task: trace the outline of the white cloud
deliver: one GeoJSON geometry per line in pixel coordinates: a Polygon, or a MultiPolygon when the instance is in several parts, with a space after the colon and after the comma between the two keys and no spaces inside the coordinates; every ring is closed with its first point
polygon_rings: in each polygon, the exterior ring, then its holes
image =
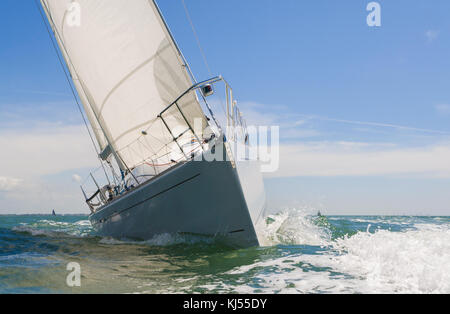
{"type": "Polygon", "coordinates": [[[80,183],[82,179],[83,178],[79,175],[78,174],[74,174],[72,177],[73,181],[78,182],[76,183],[80,183]]]}
{"type": "Polygon", "coordinates": [[[11,191],[16,188],[21,184],[23,180],[15,178],[7,177],[0,177],[0,192],[6,192],[11,191]]]}
{"type": "Polygon", "coordinates": [[[21,213],[45,213],[55,207],[60,212],[87,212],[79,186],[76,179],[82,178],[77,174],[73,175],[73,171],[86,168],[93,169],[99,166],[96,155],[85,129],[81,126],[69,126],[63,127],[55,125],[46,125],[26,130],[5,130],[0,132],[1,161],[0,166],[0,192],[3,192],[0,201],[0,213],[6,212],[21,213]]]}
{"type": "MultiPolygon", "coordinates": [[[[411,126],[380,122],[339,119],[315,115],[307,115],[291,113],[286,110],[278,110],[276,114],[271,110],[272,106],[266,106],[254,103],[244,103],[243,111],[246,116],[249,112],[250,120],[256,124],[273,124],[281,126],[280,133],[281,138],[291,140],[299,139],[294,143],[282,144],[280,148],[280,167],[277,172],[265,175],[269,177],[286,177],[309,176],[329,177],[344,176],[367,176],[416,175],[431,177],[450,177],[450,144],[439,144],[438,137],[447,136],[450,132],[441,130],[422,128],[411,126]],[[300,142],[300,139],[324,136],[320,131],[312,128],[314,121],[320,121],[353,125],[375,131],[382,129],[400,131],[404,134],[421,133],[437,137],[434,143],[427,146],[406,147],[398,143],[391,143],[389,138],[388,143],[363,143],[354,141],[314,142],[300,142]],[[266,115],[261,112],[268,112],[266,115]]],[[[438,111],[450,113],[450,105],[442,105],[435,107],[438,111]]],[[[385,133],[389,136],[393,133],[385,133]]]]}
{"type": "Polygon", "coordinates": [[[406,131],[410,131],[426,133],[437,134],[450,134],[450,132],[429,129],[419,128],[401,125],[386,123],[372,122],[352,120],[338,119],[330,118],[319,116],[308,116],[309,119],[314,120],[320,120],[340,123],[366,126],[386,128],[389,128],[406,131]]]}
{"type": "MultiPolygon", "coordinates": [[[[373,132],[380,129],[393,129],[398,131],[442,135],[450,135],[450,132],[444,131],[390,123],[367,121],[340,119],[317,115],[310,115],[293,113],[288,111],[282,106],[269,106],[251,102],[244,102],[240,104],[245,118],[249,125],[279,125],[281,130],[280,134],[282,138],[288,139],[292,139],[296,137],[301,138],[310,138],[317,137],[324,134],[320,130],[311,128],[311,122],[316,121],[320,121],[344,124],[367,127],[373,132]]],[[[436,106],[436,110],[442,113],[446,113],[450,114],[450,105],[442,104],[436,106]]]]}
{"type": "Polygon", "coordinates": [[[399,148],[390,144],[377,144],[338,142],[319,142],[306,144],[284,145],[280,146],[280,167],[278,171],[266,176],[271,177],[287,177],[310,176],[328,177],[345,176],[375,176],[398,175],[417,175],[429,177],[441,177],[450,178],[450,145],[437,145],[428,147],[406,148],[399,148]]]}
{"type": "Polygon", "coordinates": [[[71,213],[81,213],[86,214],[90,212],[84,201],[83,195],[80,190],[79,185],[74,183],[68,175],[66,178],[34,178],[24,181],[13,189],[2,193],[0,200],[0,214],[14,213],[15,214],[31,213],[38,214],[38,213],[49,214],[53,208],[60,214],[71,213]]]}
{"type": "Polygon", "coordinates": [[[436,111],[441,114],[445,115],[449,115],[450,113],[450,105],[448,104],[439,104],[435,106],[436,111]]]}
{"type": "Polygon", "coordinates": [[[0,175],[8,177],[17,177],[24,178],[55,174],[74,169],[96,167],[98,164],[93,147],[89,140],[86,130],[79,126],[69,126],[65,127],[52,127],[31,129],[23,131],[0,131],[0,138],[1,156],[0,171],[0,175]]]}
{"type": "Polygon", "coordinates": [[[425,34],[425,35],[427,38],[428,42],[430,42],[430,43],[434,41],[438,38],[439,34],[439,31],[435,30],[428,30],[425,34]]]}
{"type": "Polygon", "coordinates": [[[280,135],[281,139],[288,140],[295,139],[312,138],[320,136],[322,134],[318,131],[313,129],[309,129],[303,128],[305,129],[293,128],[286,128],[280,130],[280,135]]]}

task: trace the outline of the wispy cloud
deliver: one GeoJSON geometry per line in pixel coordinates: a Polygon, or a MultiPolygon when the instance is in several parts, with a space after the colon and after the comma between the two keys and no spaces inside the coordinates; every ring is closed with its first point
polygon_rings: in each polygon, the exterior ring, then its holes
{"type": "Polygon", "coordinates": [[[439,34],[439,31],[435,30],[429,30],[427,31],[426,31],[425,35],[427,39],[428,42],[430,43],[434,41],[438,38],[439,34]]]}
{"type": "Polygon", "coordinates": [[[417,175],[429,177],[441,177],[450,178],[450,144],[443,144],[426,147],[402,148],[390,143],[383,143],[379,144],[373,143],[341,142],[319,142],[315,143],[303,143],[295,145],[281,145],[280,150],[280,168],[276,173],[268,174],[267,177],[297,177],[314,176],[325,177],[348,176],[378,176],[401,175],[417,175]]]}
{"type": "Polygon", "coordinates": [[[66,93],[49,91],[31,90],[15,90],[11,92],[15,92],[13,93],[30,94],[43,95],[52,96],[58,96],[71,97],[71,95],[70,93],[66,93]]]}
{"type": "Polygon", "coordinates": [[[0,177],[0,192],[6,192],[11,191],[16,188],[21,184],[23,180],[15,178],[9,177],[0,177]]]}
{"type": "Polygon", "coordinates": [[[0,214],[45,213],[49,214],[53,208],[59,213],[86,213],[90,212],[85,203],[78,184],[71,182],[69,175],[66,179],[56,178],[35,178],[23,181],[17,186],[5,192],[1,193],[0,202],[0,214]]]}
{"type": "Polygon", "coordinates": [[[73,100],[64,100],[62,101],[40,102],[12,103],[0,103],[0,132],[8,129],[14,131],[24,130],[26,129],[31,131],[49,129],[57,125],[60,127],[69,125],[73,126],[82,123],[82,119],[78,110],[73,100]]]}
{"type": "Polygon", "coordinates": [[[450,113],[450,104],[439,104],[435,106],[436,111],[440,114],[445,115],[449,115],[450,113]]]}
{"type": "Polygon", "coordinates": [[[304,116],[310,119],[314,119],[319,120],[334,122],[349,124],[369,126],[378,127],[389,128],[401,130],[413,131],[426,133],[441,134],[450,134],[450,132],[443,131],[430,129],[412,127],[408,126],[393,124],[386,123],[372,122],[352,120],[338,119],[319,116],[304,116]]]}
{"type": "Polygon", "coordinates": [[[72,180],[75,182],[80,183],[82,181],[82,177],[80,175],[76,174],[75,174],[73,175],[72,176],[72,180]]]}
{"type": "MultiPolygon", "coordinates": [[[[450,136],[450,131],[404,125],[392,123],[333,118],[319,115],[311,115],[290,113],[282,109],[279,114],[270,111],[270,120],[266,114],[263,122],[281,123],[280,134],[281,140],[285,139],[290,141],[281,141],[280,152],[280,167],[278,171],[266,176],[271,177],[294,177],[314,176],[323,177],[350,176],[366,176],[417,175],[429,177],[443,177],[450,178],[450,143],[446,142],[450,136]],[[381,133],[366,139],[356,140],[355,130],[362,128],[364,132],[371,131],[381,133]],[[353,126],[351,130],[341,128],[331,125],[336,123],[353,126]]],[[[438,105],[436,110],[450,114],[450,105],[438,105]]],[[[258,122],[258,110],[251,115],[254,121],[258,122]]],[[[259,108],[254,104],[249,109],[259,108]]]]}
{"type": "Polygon", "coordinates": [[[86,212],[87,209],[83,203],[83,199],[79,186],[82,176],[86,176],[87,169],[91,170],[99,166],[98,161],[87,134],[83,126],[68,126],[46,125],[35,128],[15,130],[0,130],[1,161],[0,166],[0,213],[40,213],[47,212],[52,208],[58,208],[60,212],[86,212]],[[81,171],[81,175],[73,173],[81,171]]]}
{"type": "Polygon", "coordinates": [[[35,177],[54,174],[75,169],[96,166],[98,165],[95,154],[86,131],[82,126],[54,126],[23,130],[8,130],[0,131],[0,144],[2,157],[0,165],[0,175],[7,177],[35,177]]]}
{"type": "MultiPolygon", "coordinates": [[[[285,135],[289,138],[293,138],[297,132],[300,136],[299,138],[311,137],[315,137],[321,134],[320,130],[316,129],[312,129],[309,125],[312,121],[321,121],[360,126],[370,127],[374,130],[382,128],[403,131],[441,135],[450,135],[450,131],[414,127],[414,126],[401,125],[393,123],[373,121],[366,121],[336,118],[311,114],[301,114],[289,112],[282,106],[271,106],[249,102],[245,102],[241,104],[244,115],[249,124],[258,125],[278,125],[281,129],[281,137],[285,135]]],[[[442,113],[450,113],[450,105],[443,104],[436,106],[436,110],[442,113]]]]}

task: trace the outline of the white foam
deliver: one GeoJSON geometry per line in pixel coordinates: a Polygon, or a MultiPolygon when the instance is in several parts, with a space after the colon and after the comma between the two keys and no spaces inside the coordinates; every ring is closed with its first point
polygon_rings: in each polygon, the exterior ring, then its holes
{"type": "MultiPolygon", "coordinates": [[[[353,218],[349,219],[350,221],[355,222],[363,223],[378,224],[385,224],[403,226],[410,225],[411,223],[412,222],[402,221],[397,221],[394,219],[401,219],[399,218],[383,218],[379,217],[377,218],[367,219],[357,218],[353,218]]],[[[402,219],[404,219],[403,216],[402,219]]]]}
{"type": "Polygon", "coordinates": [[[91,226],[91,222],[88,220],[82,220],[77,222],[76,222],[73,224],[80,226],[91,226]]]}
{"type": "Polygon", "coordinates": [[[375,292],[396,293],[450,293],[450,230],[448,226],[425,225],[419,225],[417,230],[410,230],[402,232],[393,232],[379,229],[375,234],[359,233],[354,236],[336,240],[333,244],[334,248],[341,253],[336,256],[324,256],[318,262],[324,266],[328,266],[338,271],[350,274],[356,277],[361,277],[368,289],[375,292]]]}
{"type": "Polygon", "coordinates": [[[65,227],[70,225],[70,223],[66,222],[61,222],[49,220],[40,220],[36,223],[38,224],[51,226],[60,227],[65,227]]]}
{"type": "Polygon", "coordinates": [[[248,293],[260,292],[265,293],[419,293],[450,293],[450,226],[446,224],[441,225],[420,223],[401,232],[394,232],[386,230],[378,230],[373,233],[363,232],[332,241],[327,232],[316,226],[311,219],[297,211],[271,216],[271,222],[264,231],[269,241],[282,243],[286,240],[290,243],[313,245],[327,245],[327,250],[317,254],[298,254],[285,256],[238,267],[224,274],[239,276],[251,275],[252,279],[251,283],[235,284],[227,284],[220,280],[213,286],[227,292],[248,293]]]}
{"type": "Polygon", "coordinates": [[[91,223],[87,220],[83,220],[72,223],[66,222],[61,222],[50,220],[41,220],[31,223],[22,223],[18,226],[12,228],[13,231],[19,232],[28,233],[34,236],[59,237],[84,237],[89,236],[92,230],[91,223]]]}
{"type": "Polygon", "coordinates": [[[319,246],[328,245],[331,237],[329,230],[320,227],[314,224],[312,216],[308,214],[308,211],[303,210],[289,209],[275,215],[270,215],[255,227],[262,246],[271,246],[280,244],[297,245],[310,245],[319,246]]]}

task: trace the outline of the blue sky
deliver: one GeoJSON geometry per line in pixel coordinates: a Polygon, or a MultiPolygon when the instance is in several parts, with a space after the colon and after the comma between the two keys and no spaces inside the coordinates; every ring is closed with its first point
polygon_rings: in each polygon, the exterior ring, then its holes
{"type": "MultiPolygon", "coordinates": [[[[281,125],[281,172],[265,176],[270,208],[303,207],[321,210],[333,214],[450,214],[450,18],[450,4],[447,0],[421,1],[379,1],[382,9],[382,27],[370,28],[366,23],[368,0],[335,1],[327,0],[240,0],[185,0],[213,74],[223,74],[231,84],[249,121],[256,124],[281,125]]],[[[33,1],[2,0],[0,7],[0,143],[6,147],[0,167],[0,212],[40,212],[55,207],[67,212],[87,212],[81,201],[78,185],[71,177],[75,174],[84,175],[91,166],[96,168],[95,156],[46,32],[33,1]]],[[[201,79],[211,76],[204,64],[180,0],[158,1],[166,19],[197,77],[201,79]]]]}

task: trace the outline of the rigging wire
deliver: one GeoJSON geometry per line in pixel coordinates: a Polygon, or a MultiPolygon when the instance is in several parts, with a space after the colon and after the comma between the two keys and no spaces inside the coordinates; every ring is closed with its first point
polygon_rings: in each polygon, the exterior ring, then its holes
{"type": "MultiPolygon", "coordinates": [[[[50,39],[52,43],[52,45],[58,58],[60,64],[64,73],[68,84],[71,90],[73,96],[83,120],[84,124],[86,128],[97,155],[99,154],[99,152],[96,145],[93,137],[90,130],[86,119],[84,115],[80,104],[76,95],[76,93],[73,86],[72,85],[68,74],[63,61],[59,53],[58,54],[58,49],[55,43],[48,25],[45,20],[45,18],[41,8],[38,2],[40,0],[34,0],[35,4],[40,14],[42,20],[44,24],[50,39]]],[[[102,165],[103,167],[103,162],[102,165]]]]}
{"type": "Polygon", "coordinates": [[[181,0],[185,11],[185,13],[190,25],[197,43],[199,49],[206,67],[208,71],[210,76],[212,76],[213,75],[210,67],[205,53],[200,42],[200,40],[197,32],[194,25],[188,9],[186,5],[185,0],[181,0]]]}
{"type": "MultiPolygon", "coordinates": [[[[181,0],[188,21],[191,27],[192,31],[197,43],[197,45],[199,49],[202,56],[203,61],[208,71],[210,76],[212,77],[213,75],[210,67],[205,53],[203,49],[197,32],[187,6],[185,2],[185,0],[181,0]]],[[[219,100],[223,111],[225,115],[226,118],[227,114],[222,97],[219,94],[219,100]]],[[[213,119],[215,120],[214,116],[213,114],[213,119]]],[[[206,99],[204,99],[205,101],[206,103],[206,99]]]]}

